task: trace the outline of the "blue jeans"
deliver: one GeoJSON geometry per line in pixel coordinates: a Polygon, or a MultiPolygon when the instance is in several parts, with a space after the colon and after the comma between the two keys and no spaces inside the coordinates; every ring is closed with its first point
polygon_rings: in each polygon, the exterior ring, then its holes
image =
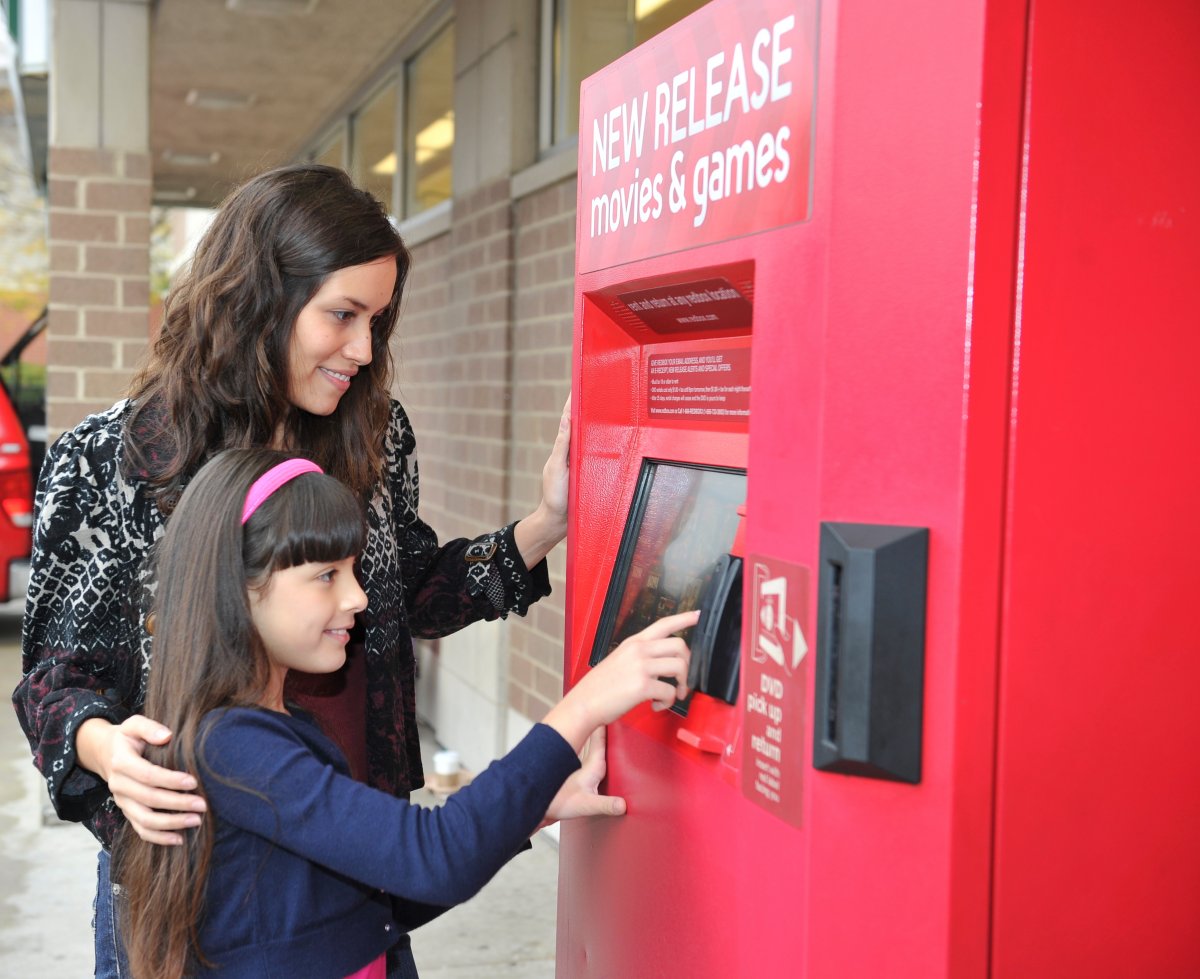
{"type": "Polygon", "coordinates": [[[97,885],[93,922],[95,950],[95,976],[99,979],[130,979],[131,974],[119,936],[117,903],[120,899],[119,885],[112,884],[110,874],[110,855],[102,848],[98,858],[97,885]]]}
{"type": "Polygon", "coordinates": [[[388,951],[386,959],[387,967],[387,979],[419,979],[412,953],[409,936],[405,934],[401,940],[388,951]]]}

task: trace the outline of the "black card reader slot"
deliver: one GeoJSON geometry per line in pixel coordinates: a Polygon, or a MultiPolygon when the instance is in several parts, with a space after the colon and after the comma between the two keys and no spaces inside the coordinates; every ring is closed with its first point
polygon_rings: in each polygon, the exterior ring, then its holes
{"type": "Polygon", "coordinates": [[[925,622],[928,533],[926,528],[823,522],[820,533],[820,565],[816,692],[814,727],[814,766],[819,770],[918,784],[921,772],[925,622]]]}

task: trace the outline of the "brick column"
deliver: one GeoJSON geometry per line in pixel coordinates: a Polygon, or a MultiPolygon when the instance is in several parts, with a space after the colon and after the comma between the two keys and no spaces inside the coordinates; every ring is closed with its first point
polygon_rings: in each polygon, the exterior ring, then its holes
{"type": "Polygon", "coordinates": [[[51,122],[48,174],[50,271],[47,364],[47,421],[51,440],[91,412],[106,407],[124,394],[149,338],[149,257],[151,182],[148,124],[149,3],[145,0],[56,0],[53,9],[50,86],[51,122]]]}
{"type": "Polygon", "coordinates": [[[48,173],[50,276],[47,363],[47,418],[51,437],[75,424],[88,413],[106,408],[122,396],[148,343],[150,166],[148,154],[118,150],[53,147],[50,152],[48,173]]]}

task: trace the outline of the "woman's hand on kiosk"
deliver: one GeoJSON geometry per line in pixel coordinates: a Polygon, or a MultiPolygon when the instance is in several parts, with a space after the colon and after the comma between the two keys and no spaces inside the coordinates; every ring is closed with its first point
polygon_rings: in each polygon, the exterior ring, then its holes
{"type": "Polygon", "coordinates": [[[534,512],[517,523],[514,529],[514,539],[527,568],[533,568],[565,537],[567,529],[570,433],[570,397],[568,397],[561,414],[556,438],[542,473],[542,498],[534,512]]]}
{"type": "Polygon", "coordinates": [[[650,701],[655,710],[665,710],[688,695],[687,681],[690,652],[684,640],[675,634],[695,625],[700,613],[694,610],[659,619],[638,633],[626,639],[585,675],[545,717],[543,722],[556,729],[578,753],[596,728],[611,722],[642,702],[650,701]]]}
{"type": "Polygon", "coordinates": [[[604,727],[599,727],[590,736],[581,755],[582,768],[569,777],[551,803],[540,828],[560,820],[592,816],[620,816],[626,812],[626,804],[624,798],[600,794],[599,787],[606,774],[606,732],[604,727]]]}

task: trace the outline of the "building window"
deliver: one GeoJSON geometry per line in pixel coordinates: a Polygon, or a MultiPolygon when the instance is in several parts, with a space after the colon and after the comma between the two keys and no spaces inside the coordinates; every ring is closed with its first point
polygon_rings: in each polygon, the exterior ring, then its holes
{"type": "Polygon", "coordinates": [[[397,169],[396,130],[398,98],[396,83],[394,77],[352,117],[354,177],[357,184],[370,192],[385,205],[389,214],[397,215],[395,187],[397,169]]]}
{"type": "Polygon", "coordinates": [[[346,135],[344,121],[336,129],[317,150],[311,157],[311,161],[343,169],[347,169],[346,148],[346,135]]]}
{"type": "Polygon", "coordinates": [[[450,198],[452,194],[452,171],[451,158],[454,136],[454,25],[444,28],[417,54],[404,64],[405,107],[403,184],[405,205],[404,216],[410,217],[450,198]]]}
{"type": "Polygon", "coordinates": [[[380,200],[395,219],[402,220],[415,216],[452,197],[452,156],[455,130],[454,101],[455,34],[448,0],[441,0],[426,25],[414,31],[372,84],[353,99],[355,108],[339,120],[309,152],[309,159],[343,168],[351,175],[355,183],[380,200]]]}
{"type": "Polygon", "coordinates": [[[543,48],[544,76],[543,95],[548,111],[543,111],[541,139],[543,150],[577,136],[578,131],[579,90],[582,80],[702,6],[708,0],[543,0],[544,43],[543,48]]]}

